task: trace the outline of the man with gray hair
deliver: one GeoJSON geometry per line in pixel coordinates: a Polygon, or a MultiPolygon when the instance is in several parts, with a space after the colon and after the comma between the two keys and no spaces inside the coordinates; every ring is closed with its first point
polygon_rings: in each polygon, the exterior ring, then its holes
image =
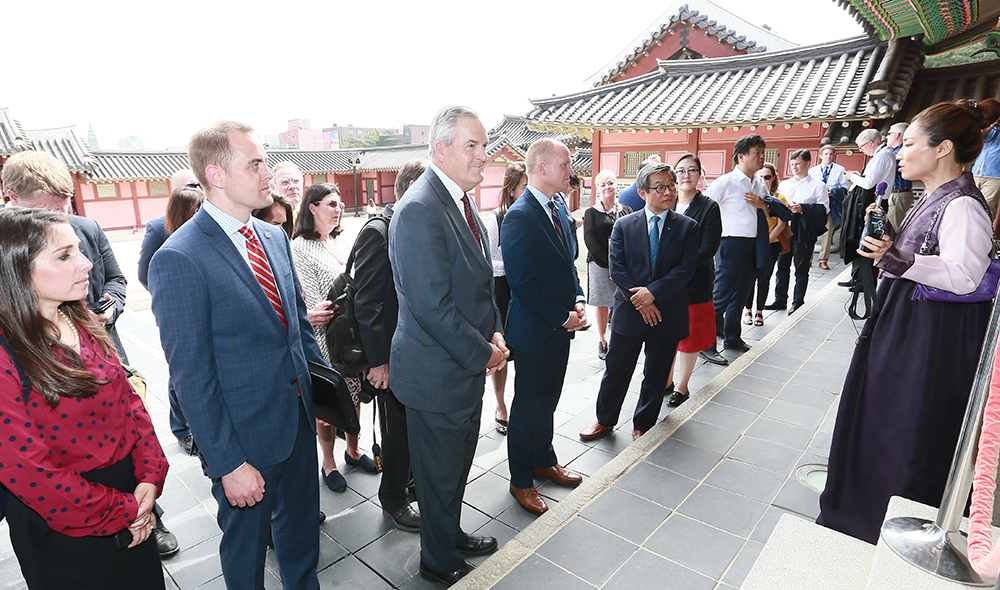
{"type": "Polygon", "coordinates": [[[272,170],[273,177],[271,183],[272,189],[278,194],[288,199],[292,204],[293,212],[297,214],[301,198],[303,194],[303,174],[295,163],[287,161],[276,163],[272,170]]]}
{"type": "Polygon", "coordinates": [[[903,178],[898,169],[899,154],[902,148],[903,136],[908,126],[906,122],[900,122],[890,126],[887,138],[887,145],[892,151],[897,162],[894,181],[892,185],[887,214],[887,219],[895,230],[899,229],[906,215],[912,206],[914,199],[911,181],[903,178]]]}
{"type": "Polygon", "coordinates": [[[853,187],[858,186],[864,189],[874,189],[881,182],[886,182],[888,189],[893,186],[896,173],[896,160],[891,149],[883,142],[881,134],[876,129],[866,129],[858,135],[856,142],[860,151],[870,158],[865,167],[863,174],[856,171],[846,171],[846,177],[853,187]]]}
{"type": "Polygon", "coordinates": [[[468,194],[483,181],[488,138],[477,113],[467,107],[449,106],[438,112],[430,125],[429,144],[432,161],[427,171],[414,182],[393,214],[389,231],[389,255],[399,307],[399,312],[389,360],[389,383],[397,399],[406,407],[410,456],[420,511],[420,575],[426,579],[452,585],[475,568],[462,555],[481,555],[496,551],[496,538],[466,534],[461,527],[462,502],[478,439],[486,376],[505,366],[508,353],[499,312],[494,302],[492,265],[483,238],[485,229],[468,194]]]}
{"type": "Polygon", "coordinates": [[[876,201],[874,194],[879,183],[885,183],[887,189],[892,188],[896,174],[896,160],[891,149],[883,142],[880,132],[871,128],[863,130],[858,136],[856,142],[860,151],[870,158],[865,167],[863,174],[856,171],[845,172],[851,186],[843,207],[840,254],[845,263],[852,263],[852,278],[837,285],[848,287],[855,291],[861,289],[861,267],[858,263],[863,260],[856,251],[860,243],[860,237],[864,227],[867,207],[876,201]]]}

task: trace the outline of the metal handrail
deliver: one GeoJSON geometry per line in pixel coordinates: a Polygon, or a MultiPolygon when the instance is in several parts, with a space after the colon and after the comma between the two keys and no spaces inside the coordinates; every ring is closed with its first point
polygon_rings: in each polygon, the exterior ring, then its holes
{"type": "MultiPolygon", "coordinates": [[[[994,585],[978,575],[969,563],[967,538],[959,531],[959,525],[970,495],[984,410],[988,395],[1000,329],[1000,297],[994,303],[958,442],[938,513],[934,521],[910,517],[898,517],[886,521],[882,528],[882,537],[890,548],[909,562],[937,576],[950,580],[978,586],[994,585]]],[[[1000,590],[1000,580],[995,589],[1000,590]]]]}

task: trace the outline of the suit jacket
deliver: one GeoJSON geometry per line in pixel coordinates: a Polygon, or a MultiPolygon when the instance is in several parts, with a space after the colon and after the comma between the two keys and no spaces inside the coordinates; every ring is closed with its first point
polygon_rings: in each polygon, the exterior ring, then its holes
{"type": "Polygon", "coordinates": [[[178,399],[203,456],[209,478],[219,478],[247,462],[258,469],[280,463],[289,457],[296,439],[300,403],[313,423],[312,385],[306,360],[324,363],[308,320],[302,289],[293,267],[289,240],[282,230],[251,217],[274,276],[288,323],[286,331],[249,266],[219,225],[203,207],[190,221],[174,232],[152,258],[149,271],[149,284],[162,345],[178,399]]]}
{"type": "Polygon", "coordinates": [[[165,222],[166,216],[161,216],[150,221],[146,225],[143,241],[141,245],[138,266],[138,278],[142,285],[148,290],[148,273],[150,261],[153,255],[163,244],[169,236],[165,227],[165,222]]]}
{"type": "Polygon", "coordinates": [[[508,310],[505,339],[512,348],[535,354],[545,352],[574,336],[563,328],[576,304],[583,296],[574,261],[574,242],[570,237],[569,213],[557,200],[563,238],[562,243],[553,223],[550,210],[544,208],[527,188],[524,194],[509,208],[504,218],[501,234],[501,247],[507,279],[511,289],[511,300],[508,310]]]}
{"type": "Polygon", "coordinates": [[[104,293],[110,294],[115,303],[111,319],[105,327],[110,332],[117,318],[124,311],[127,282],[116,260],[105,233],[96,221],[75,215],[68,215],[69,221],[75,232],[81,240],[80,250],[91,262],[93,266],[89,273],[89,280],[87,303],[91,305],[104,299],[104,293]]]}
{"type": "Polygon", "coordinates": [[[689,304],[700,304],[711,300],[713,296],[715,273],[715,266],[714,259],[721,242],[722,225],[721,214],[718,203],[698,192],[687,208],[684,214],[698,223],[700,230],[700,240],[698,249],[696,269],[687,286],[689,304]]]}
{"type": "Polygon", "coordinates": [[[660,342],[677,342],[689,336],[688,296],[686,287],[695,271],[699,251],[700,231],[697,222],[672,210],[667,213],[660,236],[656,268],[651,269],[649,234],[644,209],[622,218],[615,224],[611,238],[609,252],[611,277],[617,286],[615,310],[612,320],[612,331],[631,337],[642,337],[649,328],[660,342]],[[655,303],[661,314],[661,322],[653,327],[648,326],[629,299],[632,295],[630,288],[646,286],[655,298],[655,303]]]}
{"type": "Polygon", "coordinates": [[[793,215],[790,225],[794,235],[794,239],[798,242],[807,245],[814,244],[818,236],[824,234],[827,230],[826,223],[828,214],[825,206],[821,204],[811,203],[806,204],[802,204],[802,213],[793,215]]]}
{"type": "Polygon", "coordinates": [[[355,315],[359,325],[361,338],[369,366],[376,367],[389,362],[392,338],[396,328],[399,307],[389,258],[387,225],[393,214],[393,207],[389,204],[384,211],[385,222],[377,218],[366,223],[359,233],[354,247],[355,253],[353,278],[357,289],[355,297],[355,315]]]}
{"type": "MultiPolygon", "coordinates": [[[[390,224],[389,254],[399,306],[399,313],[390,353],[390,388],[403,404],[421,411],[451,412],[470,408],[482,400],[485,382],[485,367],[492,354],[490,343],[493,333],[503,331],[499,313],[493,300],[493,274],[488,252],[477,242],[444,185],[430,168],[407,189],[406,198],[396,208],[390,224]]],[[[476,213],[474,218],[484,242],[486,233],[476,213]]]]}

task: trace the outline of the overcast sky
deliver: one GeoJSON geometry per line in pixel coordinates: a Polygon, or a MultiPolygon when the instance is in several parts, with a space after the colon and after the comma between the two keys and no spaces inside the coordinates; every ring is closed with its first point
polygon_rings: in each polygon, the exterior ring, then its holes
{"type": "MultiPolygon", "coordinates": [[[[428,123],[436,110],[446,104],[464,104],[479,110],[488,129],[505,114],[522,115],[530,109],[529,100],[584,90],[584,82],[628,48],[636,38],[658,28],[670,2],[610,2],[606,0],[495,0],[491,2],[386,0],[362,1],[284,0],[280,2],[189,0],[150,3],[95,0],[88,2],[58,0],[53,2],[4,2],[5,58],[0,76],[0,100],[28,130],[74,125],[83,138],[92,123],[102,149],[118,149],[118,140],[132,134],[141,138],[149,149],[183,146],[193,131],[220,118],[251,123],[263,134],[284,131],[288,118],[310,119],[314,129],[337,125],[392,127],[428,123]]],[[[859,35],[862,28],[832,0],[809,0],[780,4],[762,0],[713,0],[717,4],[756,25],[768,24],[774,33],[802,46],[859,35]]],[[[736,31],[752,39],[753,32],[736,31]]]]}

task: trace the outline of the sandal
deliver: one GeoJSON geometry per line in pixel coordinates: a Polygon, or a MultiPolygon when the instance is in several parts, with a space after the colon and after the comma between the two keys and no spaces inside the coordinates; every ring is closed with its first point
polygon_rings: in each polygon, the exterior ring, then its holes
{"type": "Polygon", "coordinates": [[[745,325],[751,325],[753,324],[752,313],[750,309],[746,309],[744,313],[744,317],[742,323],[745,325]]]}
{"type": "Polygon", "coordinates": [[[502,435],[506,435],[508,430],[508,420],[502,420],[497,417],[495,417],[496,424],[495,428],[498,433],[502,435]]]}
{"type": "Polygon", "coordinates": [[[753,324],[755,326],[763,326],[764,324],[763,316],[761,311],[757,311],[755,315],[754,321],[753,324]]]}

